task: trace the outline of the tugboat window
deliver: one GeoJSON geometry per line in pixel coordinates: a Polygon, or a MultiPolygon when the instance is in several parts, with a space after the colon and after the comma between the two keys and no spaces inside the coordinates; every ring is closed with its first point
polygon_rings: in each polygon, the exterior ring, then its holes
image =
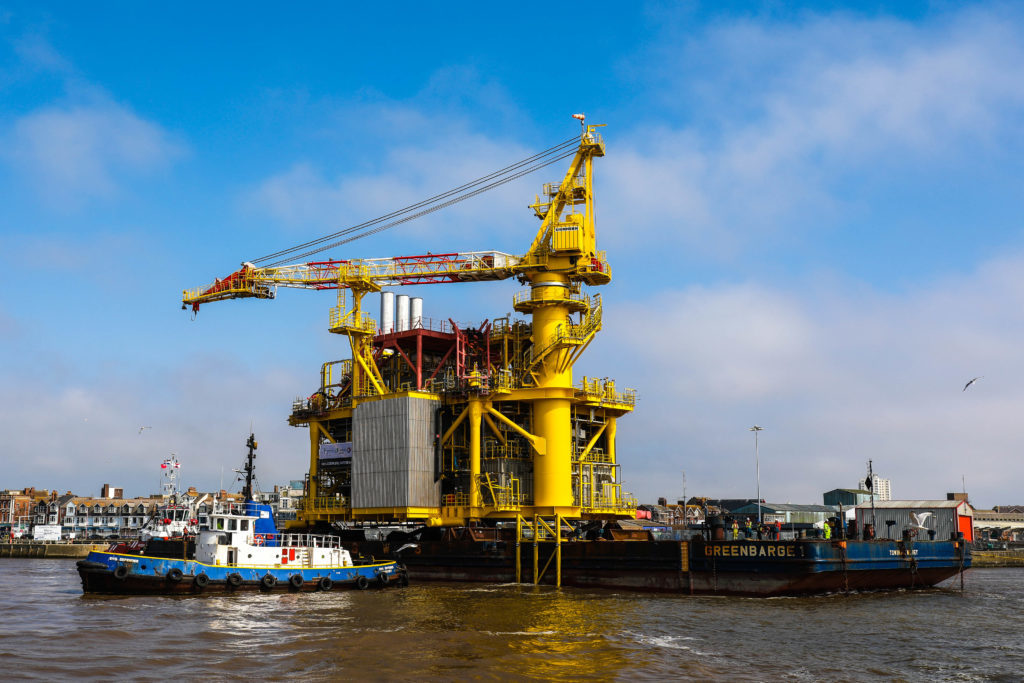
{"type": "Polygon", "coordinates": [[[240,530],[243,531],[247,531],[249,527],[249,520],[241,520],[240,523],[240,530]]]}
{"type": "Polygon", "coordinates": [[[228,529],[229,531],[233,531],[237,530],[237,520],[231,518],[228,522],[228,529]]]}
{"type": "Polygon", "coordinates": [[[217,518],[216,521],[216,527],[219,531],[224,529],[224,522],[223,518],[217,518]]]}

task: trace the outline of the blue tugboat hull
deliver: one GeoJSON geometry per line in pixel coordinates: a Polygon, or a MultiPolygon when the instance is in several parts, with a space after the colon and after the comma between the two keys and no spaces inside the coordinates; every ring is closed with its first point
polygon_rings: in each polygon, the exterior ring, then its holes
{"type": "Polygon", "coordinates": [[[342,567],[258,567],[211,565],[189,560],[94,551],[84,560],[78,561],[78,570],[85,593],[128,594],[189,594],[233,592],[241,590],[282,590],[307,591],[346,588],[363,589],[373,587],[402,586],[408,583],[406,572],[393,561],[342,567]]]}

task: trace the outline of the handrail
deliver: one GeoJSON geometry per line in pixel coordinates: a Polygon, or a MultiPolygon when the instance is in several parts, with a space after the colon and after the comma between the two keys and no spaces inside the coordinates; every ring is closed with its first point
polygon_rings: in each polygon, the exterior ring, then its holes
{"type": "Polygon", "coordinates": [[[348,508],[347,500],[343,497],[323,496],[319,496],[312,499],[303,497],[296,502],[296,509],[304,511],[333,511],[344,510],[348,508]]]}
{"type": "Polygon", "coordinates": [[[602,321],[603,307],[600,295],[596,294],[593,298],[593,304],[587,296],[588,314],[580,324],[559,324],[555,332],[539,350],[531,349],[528,355],[526,368],[530,368],[536,364],[555,348],[567,342],[573,342],[579,344],[583,343],[600,329],[602,321]]]}
{"type": "Polygon", "coordinates": [[[340,537],[328,535],[311,534],[301,533],[285,533],[277,535],[276,544],[280,547],[301,547],[324,548],[341,548],[341,541],[340,537]]]}
{"type": "Polygon", "coordinates": [[[627,388],[620,392],[616,390],[614,381],[605,379],[592,379],[585,376],[578,385],[576,391],[576,396],[581,398],[596,399],[604,403],[611,403],[635,405],[637,398],[637,389],[627,388]]]}

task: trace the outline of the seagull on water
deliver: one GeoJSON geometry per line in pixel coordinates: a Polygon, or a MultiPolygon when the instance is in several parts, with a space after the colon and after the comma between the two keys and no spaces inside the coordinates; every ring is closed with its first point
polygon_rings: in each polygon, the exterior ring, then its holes
{"type": "Polygon", "coordinates": [[[964,391],[972,385],[978,380],[982,378],[983,378],[983,376],[979,376],[973,378],[966,383],[962,391],[964,391]]]}

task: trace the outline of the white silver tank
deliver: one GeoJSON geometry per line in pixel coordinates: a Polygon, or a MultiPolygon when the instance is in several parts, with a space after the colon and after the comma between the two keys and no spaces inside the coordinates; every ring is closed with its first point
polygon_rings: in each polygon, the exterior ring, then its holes
{"type": "Polygon", "coordinates": [[[410,324],[412,329],[419,329],[423,327],[423,299],[420,297],[414,297],[410,299],[411,309],[410,324]]]}
{"type": "Polygon", "coordinates": [[[394,293],[389,291],[382,291],[380,303],[380,328],[382,332],[386,334],[394,331],[394,293]]]}
{"type": "Polygon", "coordinates": [[[401,332],[409,329],[410,315],[410,307],[409,296],[404,294],[400,294],[396,296],[397,310],[397,318],[396,331],[401,332]]]}

